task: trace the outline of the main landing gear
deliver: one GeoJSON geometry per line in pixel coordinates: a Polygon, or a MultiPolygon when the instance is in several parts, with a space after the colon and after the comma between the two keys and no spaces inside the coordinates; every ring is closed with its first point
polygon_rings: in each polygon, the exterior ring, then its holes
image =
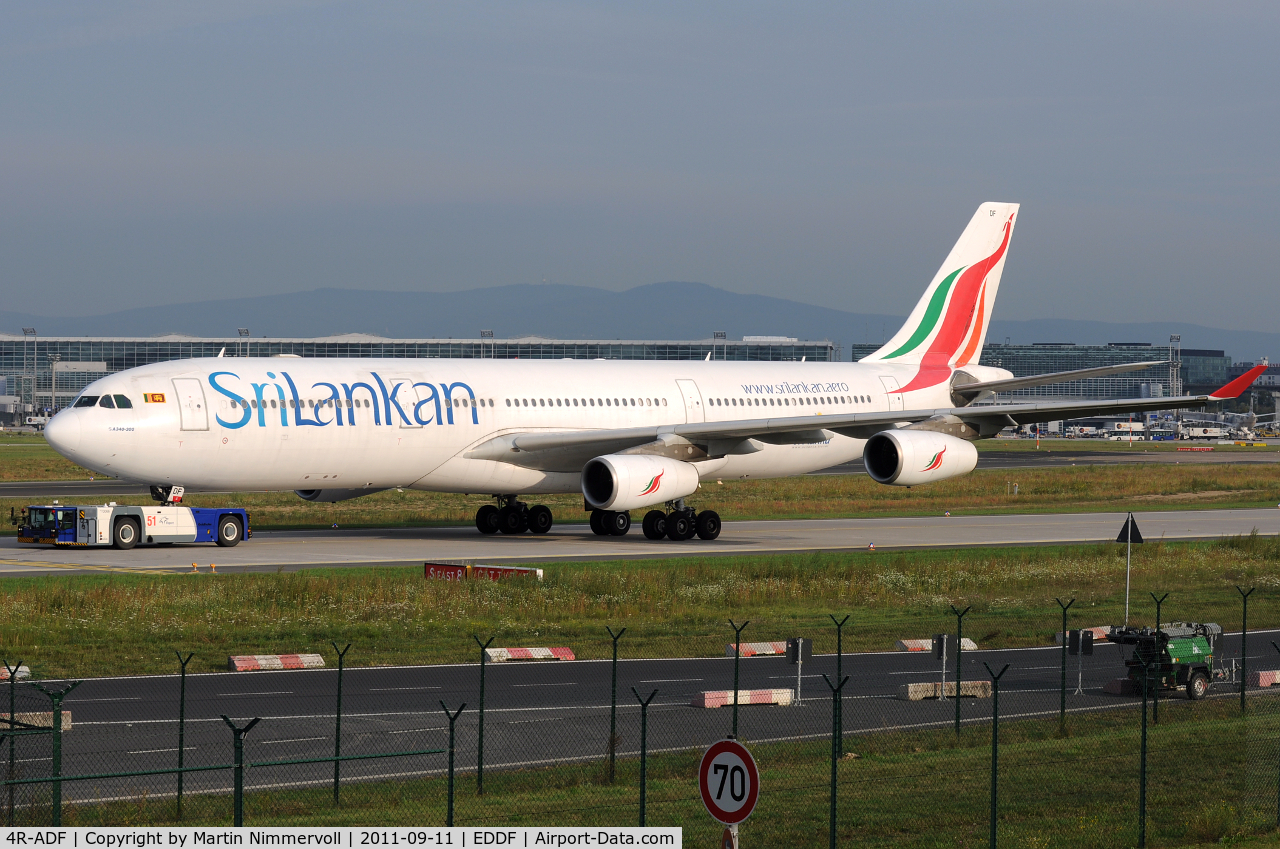
{"type": "Polygon", "coordinates": [[[501,506],[489,505],[482,506],[477,512],[475,520],[477,528],[481,533],[488,534],[499,532],[506,534],[519,534],[527,531],[537,534],[546,534],[553,526],[553,516],[549,508],[543,505],[530,506],[517,500],[516,495],[500,495],[495,497],[501,506]]]}
{"type": "MultiPolygon", "coordinates": [[[[704,540],[714,540],[719,536],[722,524],[717,512],[709,511],[696,512],[680,500],[668,503],[669,512],[651,510],[645,516],[642,523],[642,529],[646,539],[657,540],[665,537],[673,541],[686,541],[696,536],[704,540]]],[[[630,528],[631,522],[629,514],[622,512],[592,510],[590,522],[592,531],[598,535],[625,535],[630,528]]]]}

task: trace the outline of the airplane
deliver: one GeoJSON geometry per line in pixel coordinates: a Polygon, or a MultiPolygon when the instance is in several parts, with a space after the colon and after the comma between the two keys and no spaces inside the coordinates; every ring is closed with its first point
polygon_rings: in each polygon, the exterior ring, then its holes
{"type": "Polygon", "coordinates": [[[46,425],[45,438],[60,454],[95,472],[150,485],[158,501],[184,491],[292,490],[307,501],[334,502],[396,487],[493,496],[474,517],[480,533],[547,533],[555,521],[549,508],[522,499],[546,493],[581,493],[596,535],[626,535],[632,512],[649,507],[641,526],[647,539],[714,540],[722,529],[719,515],[691,504],[706,479],[753,479],[799,475],[862,458],[870,478],[884,485],[915,486],[967,474],[978,464],[973,441],[994,436],[1007,426],[1116,412],[1198,407],[1243,393],[1265,367],[1256,368],[1208,396],[992,404],[996,393],[1141,369],[1161,363],[1141,362],[1022,377],[979,362],[1019,209],[1013,202],[980,205],[902,328],[884,346],[858,362],[792,362],[254,358],[202,358],[151,364],[115,373],[94,382],[46,425]]]}

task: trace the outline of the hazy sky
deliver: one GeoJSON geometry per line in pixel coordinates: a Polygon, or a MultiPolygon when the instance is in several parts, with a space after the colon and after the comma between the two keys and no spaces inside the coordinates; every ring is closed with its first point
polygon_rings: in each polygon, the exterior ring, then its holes
{"type": "MultiPolygon", "coordinates": [[[[451,290],[543,280],[616,289],[657,281],[687,280],[855,311],[906,314],[980,201],[1024,204],[994,317],[1173,321],[1276,330],[1280,4],[1261,3],[576,3],[182,2],[38,3],[0,0],[0,278],[9,310],[82,314],[148,304],[332,287],[451,290]]],[[[676,311],[678,302],[636,306],[676,311]]]]}

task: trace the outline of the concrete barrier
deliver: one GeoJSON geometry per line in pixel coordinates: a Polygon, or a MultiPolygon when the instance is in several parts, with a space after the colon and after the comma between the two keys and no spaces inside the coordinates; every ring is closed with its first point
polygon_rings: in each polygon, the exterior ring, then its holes
{"type": "MultiPolygon", "coordinates": [[[[738,705],[759,704],[785,706],[792,704],[795,695],[791,689],[758,689],[756,690],[738,690],[738,705]]],[[[697,708],[716,708],[733,705],[734,690],[718,690],[716,691],[705,691],[695,695],[691,702],[691,706],[697,708]]]]}
{"type": "MultiPolygon", "coordinates": [[[[15,715],[16,722],[41,728],[53,728],[53,712],[20,712],[15,715]]],[[[70,710],[63,710],[61,714],[62,731],[70,730],[72,726],[72,714],[70,710]]],[[[9,713],[0,713],[0,729],[8,730],[9,713]]]]}
{"type": "Polygon", "coordinates": [[[319,654],[286,654],[282,655],[268,655],[230,656],[228,666],[231,671],[252,671],[306,669],[325,668],[325,662],[323,656],[319,654]]]}
{"type": "Polygon", "coordinates": [[[1250,672],[1248,678],[1248,686],[1255,687],[1267,687],[1280,686],[1280,670],[1269,670],[1271,671],[1250,672]]]}
{"type": "MultiPolygon", "coordinates": [[[[938,699],[942,688],[941,682],[900,684],[897,697],[900,700],[914,701],[930,699],[938,699]]],[[[992,682],[988,680],[963,681],[960,689],[961,697],[988,698],[992,697],[992,682]]],[[[955,699],[956,685],[954,681],[948,681],[945,687],[946,697],[955,699]]]]}
{"type": "Polygon", "coordinates": [[[536,648],[490,648],[485,650],[486,655],[489,662],[500,662],[530,660],[564,660],[571,661],[576,659],[574,652],[568,647],[538,647],[536,648]]]}
{"type": "MultiPolygon", "coordinates": [[[[740,657],[786,655],[786,640],[775,642],[754,642],[741,644],[740,657]]],[[[735,657],[735,644],[727,644],[725,649],[726,657],[735,657]]]]}
{"type": "MultiPolygon", "coordinates": [[[[932,639],[910,639],[906,640],[898,640],[896,645],[897,650],[909,652],[932,652],[933,648],[932,639]]],[[[976,651],[978,648],[975,642],[968,638],[962,638],[961,647],[964,651],[976,651]]],[[[951,641],[949,641],[949,648],[951,648],[951,641]]]]}
{"type": "MultiPolygon", "coordinates": [[[[24,665],[19,665],[14,671],[14,679],[18,680],[30,677],[30,671],[28,667],[24,665]]],[[[0,666],[0,681],[9,681],[9,672],[7,667],[0,666]]]]}

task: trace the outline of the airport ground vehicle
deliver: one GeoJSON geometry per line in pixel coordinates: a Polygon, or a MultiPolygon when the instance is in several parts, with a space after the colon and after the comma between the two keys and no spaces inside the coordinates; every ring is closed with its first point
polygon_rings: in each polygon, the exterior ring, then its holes
{"type": "Polygon", "coordinates": [[[18,543],[64,546],[113,546],[126,551],[140,543],[161,544],[196,542],[215,542],[220,546],[233,546],[252,535],[248,512],[238,508],[195,508],[180,506],[121,506],[111,503],[104,505],[57,505],[35,505],[24,508],[21,516],[11,516],[11,521],[19,526],[18,543]]]}
{"type": "Polygon", "coordinates": [[[1125,662],[1129,677],[1140,693],[1145,680],[1149,690],[1185,688],[1189,699],[1196,700],[1204,697],[1215,678],[1213,663],[1214,641],[1224,633],[1220,625],[1211,624],[1173,622],[1156,628],[1113,627],[1106,636],[1107,641],[1124,646],[1133,646],[1133,653],[1125,662]]]}

